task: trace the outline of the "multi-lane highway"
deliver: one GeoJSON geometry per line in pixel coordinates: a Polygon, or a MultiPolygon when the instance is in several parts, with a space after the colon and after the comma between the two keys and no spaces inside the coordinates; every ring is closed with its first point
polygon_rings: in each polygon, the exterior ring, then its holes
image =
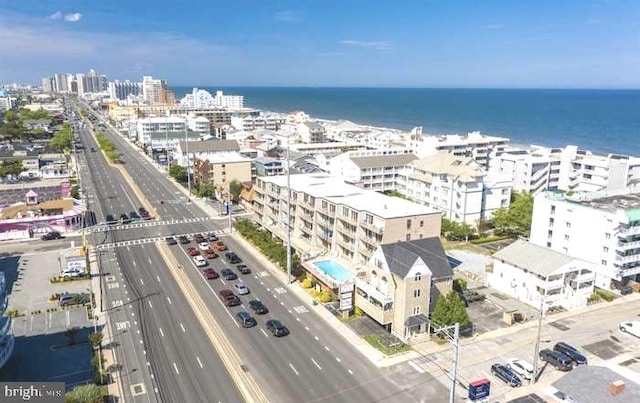
{"type": "MultiPolygon", "coordinates": [[[[170,234],[186,234],[227,230],[227,221],[211,219],[204,211],[183,198],[180,203],[159,202],[178,199],[183,194],[135,148],[112,129],[106,133],[121,155],[122,165],[163,223],[149,226],[114,226],[112,230],[92,233],[94,245],[102,245],[103,270],[110,273],[105,278],[105,297],[112,308],[112,319],[126,352],[118,357],[125,365],[127,387],[142,382],[148,390],[143,399],[129,394],[136,401],[151,400],[180,402],[237,401],[243,400],[184,297],[176,285],[165,260],[161,259],[154,243],[135,244],[137,240],[158,239],[170,234]],[[115,281],[119,286],[108,285],[115,281]]],[[[196,244],[167,246],[175,259],[233,345],[243,364],[243,369],[255,377],[268,399],[275,402],[328,401],[335,402],[372,401],[401,402],[424,400],[440,401],[447,396],[418,396],[419,389],[402,385],[389,377],[389,371],[379,369],[362,356],[278,280],[270,275],[261,259],[228,236],[220,235],[221,239],[253,270],[249,275],[238,275],[250,290],[250,295],[241,296],[242,306],[228,308],[221,303],[217,293],[224,288],[230,288],[238,281],[206,280],[184,249],[196,244]],[[248,309],[249,299],[261,299],[271,312],[256,317],[258,326],[247,329],[240,327],[235,319],[235,313],[248,309]],[[264,326],[267,319],[279,319],[291,330],[290,336],[274,338],[264,326]]],[[[117,170],[108,165],[100,153],[87,151],[97,146],[87,131],[82,131],[87,166],[91,178],[83,178],[84,191],[92,196],[91,205],[101,221],[107,213],[115,216],[137,210],[143,203],[117,170]]],[[[231,267],[223,256],[208,262],[218,272],[224,267],[231,267]]]]}

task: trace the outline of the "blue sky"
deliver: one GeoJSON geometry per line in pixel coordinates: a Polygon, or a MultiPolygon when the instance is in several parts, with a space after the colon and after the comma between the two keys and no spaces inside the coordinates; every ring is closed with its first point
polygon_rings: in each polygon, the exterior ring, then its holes
{"type": "Polygon", "coordinates": [[[2,0],[0,8],[0,82],[39,82],[41,77],[60,72],[84,72],[91,68],[111,78],[139,80],[144,73],[163,78],[173,85],[265,86],[347,86],[535,88],[640,88],[640,0],[590,0],[485,1],[465,0],[410,1],[344,0],[291,1],[207,0],[173,1],[161,0],[2,0]]]}

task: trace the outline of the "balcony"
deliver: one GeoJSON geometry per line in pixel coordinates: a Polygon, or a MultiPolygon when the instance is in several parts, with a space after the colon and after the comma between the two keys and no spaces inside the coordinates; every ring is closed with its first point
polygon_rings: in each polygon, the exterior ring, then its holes
{"type": "Polygon", "coordinates": [[[371,231],[376,234],[380,235],[383,233],[384,227],[376,224],[372,222],[368,222],[365,220],[360,221],[360,226],[371,231]]]}
{"type": "Polygon", "coordinates": [[[616,255],[615,260],[617,263],[621,263],[623,264],[640,261],[640,254],[633,254],[635,255],[624,256],[616,255]]]}
{"type": "Polygon", "coordinates": [[[374,249],[378,247],[379,242],[373,237],[366,236],[365,234],[361,233],[358,235],[359,240],[368,245],[371,245],[374,249]]]}
{"type": "Polygon", "coordinates": [[[318,231],[320,230],[316,231],[316,235],[321,239],[328,242],[331,242],[332,236],[333,235],[329,232],[325,231],[318,231]]]}
{"type": "Polygon", "coordinates": [[[633,235],[640,234],[640,225],[631,226],[627,224],[620,224],[619,229],[619,233],[627,236],[629,235],[633,235]]]}
{"type": "Polygon", "coordinates": [[[306,225],[302,224],[298,226],[300,227],[298,228],[302,231],[301,232],[311,235],[313,234],[313,227],[306,225]]]}
{"type": "Polygon", "coordinates": [[[298,204],[301,206],[306,208],[312,211],[315,211],[315,200],[305,199],[304,198],[300,200],[298,204]]]}
{"type": "Polygon", "coordinates": [[[348,241],[343,238],[345,237],[337,237],[337,244],[346,248],[352,251],[355,251],[356,246],[354,241],[348,241]]]}

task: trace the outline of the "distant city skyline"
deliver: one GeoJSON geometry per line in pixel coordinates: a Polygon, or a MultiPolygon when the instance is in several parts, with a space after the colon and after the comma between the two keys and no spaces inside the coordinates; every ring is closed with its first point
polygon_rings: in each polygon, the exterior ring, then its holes
{"type": "Polygon", "coordinates": [[[106,3],[59,1],[54,3],[26,0],[5,2],[0,7],[0,51],[3,55],[0,65],[0,83],[39,83],[42,77],[68,72],[87,71],[92,68],[113,79],[141,81],[143,75],[162,77],[172,86],[236,86],[499,88],[590,88],[640,89],[640,23],[640,2],[632,0],[500,1],[489,0],[481,2],[466,0],[407,2],[405,6],[374,0],[303,2],[285,0],[278,2],[212,2],[193,0],[188,6],[164,0],[136,2],[117,0],[106,3]]]}

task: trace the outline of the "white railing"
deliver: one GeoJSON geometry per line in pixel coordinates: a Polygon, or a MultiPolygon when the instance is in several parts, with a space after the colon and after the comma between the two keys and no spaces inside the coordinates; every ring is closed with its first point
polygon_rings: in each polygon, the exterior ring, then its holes
{"type": "Polygon", "coordinates": [[[372,285],[365,281],[360,279],[356,278],[355,282],[357,288],[359,288],[366,293],[366,294],[382,303],[384,305],[388,304],[393,303],[394,298],[379,291],[372,285]]]}

